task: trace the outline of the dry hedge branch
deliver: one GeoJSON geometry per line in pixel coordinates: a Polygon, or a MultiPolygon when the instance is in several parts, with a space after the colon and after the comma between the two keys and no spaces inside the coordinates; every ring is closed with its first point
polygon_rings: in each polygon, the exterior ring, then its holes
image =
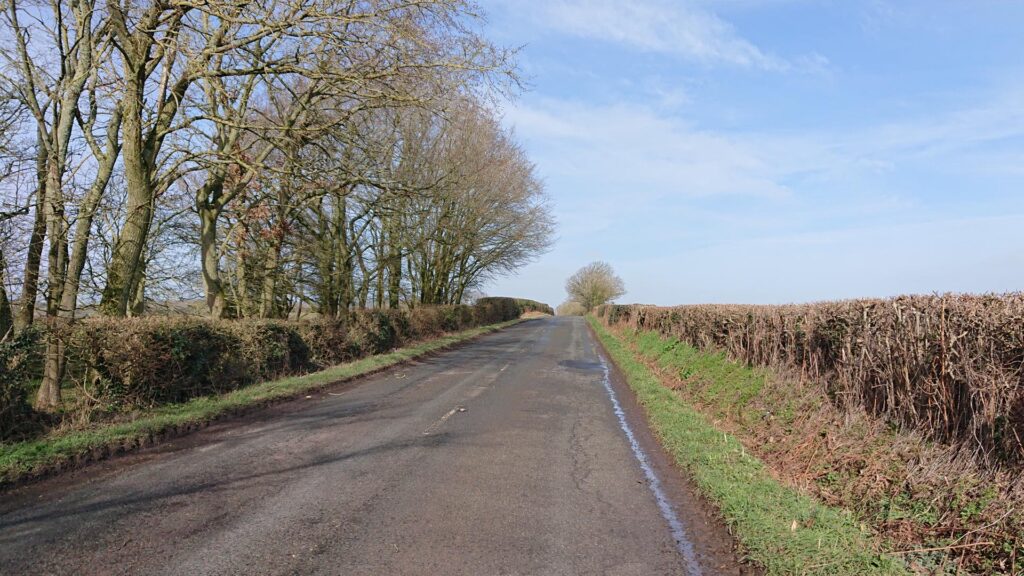
{"type": "Polygon", "coordinates": [[[819,383],[832,401],[841,408],[861,408],[896,425],[920,431],[930,438],[971,450],[983,458],[1007,462],[1024,462],[1024,292],[999,295],[934,295],[776,306],[714,305],[663,307],[632,305],[608,305],[597,312],[609,324],[659,332],[698,347],[722,349],[735,358],[753,365],[783,366],[819,383]]]}

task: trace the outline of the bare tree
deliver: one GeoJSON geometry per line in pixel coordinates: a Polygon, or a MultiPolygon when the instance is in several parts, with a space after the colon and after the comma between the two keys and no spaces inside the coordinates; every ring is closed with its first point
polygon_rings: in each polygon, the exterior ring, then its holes
{"type": "MultiPolygon", "coordinates": [[[[51,4],[49,12],[32,7],[23,10],[15,0],[9,0],[4,16],[4,26],[12,32],[14,50],[6,57],[19,90],[19,98],[35,120],[37,139],[37,174],[38,182],[35,223],[30,241],[21,306],[21,325],[28,325],[33,319],[42,244],[44,237],[48,240],[46,314],[50,320],[59,316],[67,284],[70,227],[68,177],[76,121],[81,121],[79,105],[90,81],[97,77],[97,61],[103,54],[101,27],[94,0],[79,0],[51,4]],[[48,62],[37,53],[44,48],[56,61],[48,62]],[[36,25],[31,29],[22,26],[22,16],[29,19],[36,25]],[[33,31],[42,33],[34,38],[33,31]]],[[[43,383],[36,398],[36,407],[50,410],[60,403],[59,383],[62,359],[56,337],[49,334],[43,383]]],[[[97,188],[86,200],[84,217],[91,218],[91,209],[106,184],[99,181],[97,188]]],[[[87,233],[75,239],[84,244],[87,233]]],[[[85,256],[83,247],[75,255],[85,256]]]]}
{"type": "Polygon", "coordinates": [[[408,266],[411,291],[416,302],[425,304],[460,303],[469,291],[496,275],[508,272],[529,262],[544,252],[550,244],[554,225],[541,184],[534,173],[534,167],[487,109],[472,101],[463,101],[437,123],[406,138],[420,143],[422,160],[401,176],[410,179],[409,187],[429,189],[431,193],[414,197],[405,213],[415,214],[413,225],[402,227],[408,231],[408,266]]]}
{"type": "MultiPolygon", "coordinates": [[[[202,81],[205,99],[200,116],[213,126],[207,133],[211,146],[203,161],[207,181],[197,189],[196,208],[200,217],[203,276],[209,311],[215,318],[224,314],[226,303],[217,242],[218,219],[241,191],[269,172],[287,169],[293,173],[278,182],[303,179],[290,155],[309,156],[309,149],[329,144],[345,158],[354,157],[336,145],[338,131],[344,132],[354,116],[367,109],[426,106],[452,86],[469,86],[507,74],[508,54],[486,43],[462,23],[469,5],[457,0],[434,0],[413,4],[392,0],[311,3],[298,20],[238,55],[236,49],[216,56],[202,81]],[[248,70],[259,71],[244,77],[223,71],[239,68],[238,60],[252,60],[248,70]],[[302,62],[278,57],[302,46],[302,62]],[[225,185],[233,173],[233,185],[225,185]]],[[[272,252],[262,284],[266,290],[260,299],[265,314],[275,285],[280,246],[272,252]]],[[[342,182],[362,179],[363,175],[337,164],[332,172],[342,182]]]]}
{"type": "Polygon", "coordinates": [[[589,264],[580,269],[567,280],[565,288],[571,300],[579,303],[586,312],[590,312],[596,307],[620,297],[626,293],[623,281],[614,272],[611,266],[605,262],[597,261],[589,264]]]}
{"type": "MultiPolygon", "coordinates": [[[[127,317],[145,313],[147,302],[202,290],[209,316],[285,317],[298,307],[337,317],[358,306],[398,307],[462,301],[487,280],[529,262],[549,246],[553,228],[543,188],[527,158],[486,102],[517,87],[511,52],[492,45],[476,32],[477,10],[470,0],[267,0],[263,2],[82,0],[42,3],[31,0],[0,0],[0,330],[29,325],[37,317],[36,302],[45,297],[46,325],[57,328],[88,312],[127,317]]],[[[35,403],[41,410],[58,407],[65,360],[57,329],[47,333],[44,377],[35,403]]]]}
{"type": "MultiPolygon", "coordinates": [[[[25,111],[23,104],[14,94],[12,87],[4,81],[0,86],[0,190],[7,191],[8,184],[14,179],[22,160],[22,152],[16,144],[15,134],[25,111]]],[[[28,205],[22,205],[15,199],[8,199],[6,193],[0,205],[0,340],[6,337],[14,326],[14,313],[8,293],[8,263],[5,253],[11,234],[10,221],[28,214],[32,208],[28,205]]]]}

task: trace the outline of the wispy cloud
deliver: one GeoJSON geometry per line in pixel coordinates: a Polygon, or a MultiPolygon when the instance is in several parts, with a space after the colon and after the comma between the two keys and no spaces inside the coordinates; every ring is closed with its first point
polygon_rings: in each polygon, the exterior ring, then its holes
{"type": "Polygon", "coordinates": [[[710,11],[692,3],[657,0],[554,0],[538,12],[538,20],[551,28],[580,37],[622,44],[644,51],[671,54],[704,64],[713,65],[722,64],[775,71],[818,69],[827,64],[826,58],[816,55],[804,56],[792,61],[767,52],[739,35],[733,26],[710,11]]]}
{"type": "MultiPolygon", "coordinates": [[[[1012,25],[1024,12],[1010,3],[983,3],[937,11],[925,1],[864,0],[856,3],[786,0],[480,0],[498,8],[510,33],[522,34],[538,78],[537,89],[505,110],[551,192],[560,225],[558,245],[534,268],[525,269],[515,288],[530,294],[592,259],[609,260],[628,282],[631,300],[666,303],[693,301],[781,301],[939,290],[1000,290],[1020,288],[1024,213],[1024,85],[1011,47],[1022,44],[1012,25]]],[[[562,298],[555,285],[549,300],[562,298]]]]}
{"type": "MultiPolygon", "coordinates": [[[[767,216],[752,206],[773,207],[776,225],[784,211],[787,225],[808,224],[842,216],[850,222],[911,210],[930,193],[905,187],[907,170],[918,170],[922,159],[939,170],[993,174],[1000,166],[1005,171],[1020,151],[999,146],[1004,139],[1024,137],[1024,112],[1014,90],[977,102],[975,106],[937,116],[926,116],[897,123],[862,127],[852,131],[817,130],[782,134],[705,130],[656,108],[636,103],[601,104],[572,100],[550,99],[533,100],[508,108],[506,119],[526,141],[550,188],[558,191],[564,214],[559,216],[565,238],[594,233],[621,219],[657,219],[672,212],[692,212],[696,205],[713,202],[721,212],[752,215],[755,222],[767,216]]],[[[748,222],[742,228],[753,232],[757,227],[748,222]]],[[[715,214],[703,214],[704,221],[712,221],[715,214]]]]}
{"type": "MultiPolygon", "coordinates": [[[[566,249],[579,251],[588,243],[588,239],[612,229],[622,222],[644,222],[658,228],[660,237],[674,236],[677,225],[671,215],[690,211],[692,202],[774,203],[792,196],[785,182],[789,174],[810,168],[811,152],[797,154],[796,164],[784,157],[783,148],[739,137],[699,130],[678,119],[663,116],[654,108],[626,103],[607,105],[552,99],[520,104],[508,110],[506,120],[528,144],[533,158],[556,199],[561,234],[566,249]]],[[[645,227],[637,236],[644,236],[649,232],[645,227]]]]}
{"type": "Polygon", "coordinates": [[[765,157],[759,150],[736,138],[692,128],[684,122],[660,115],[655,110],[636,104],[603,105],[561,100],[546,100],[535,104],[518,106],[508,110],[507,119],[538,151],[538,157],[552,160],[541,167],[555,176],[565,176],[600,183],[601,187],[621,193],[662,196],[667,194],[691,197],[730,195],[776,197],[788,195],[787,189],[774,181],[782,166],[773,158],[765,157]]]}
{"type": "Polygon", "coordinates": [[[872,143],[884,151],[909,157],[933,157],[957,151],[964,151],[1010,139],[1024,137],[1024,84],[1007,88],[976,103],[972,106],[926,119],[916,119],[884,125],[866,135],[869,141],[860,142],[866,148],[872,143]]]}

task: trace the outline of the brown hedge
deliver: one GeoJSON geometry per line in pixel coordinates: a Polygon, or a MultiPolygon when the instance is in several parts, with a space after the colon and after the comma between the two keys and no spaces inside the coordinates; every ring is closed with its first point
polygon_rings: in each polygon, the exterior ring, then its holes
{"type": "Polygon", "coordinates": [[[497,318],[508,318],[517,317],[522,314],[523,310],[515,298],[495,297],[483,297],[476,300],[475,305],[475,313],[478,322],[485,324],[497,322],[497,318]]]}
{"type": "Polygon", "coordinates": [[[550,305],[540,302],[528,299],[516,299],[517,302],[521,308],[523,313],[530,312],[537,312],[550,315],[555,315],[555,311],[550,305]]]}
{"type": "Polygon", "coordinates": [[[699,347],[720,349],[749,364],[784,367],[818,382],[839,407],[862,409],[900,426],[919,430],[936,440],[959,445],[1002,460],[1024,461],[1024,292],[1001,295],[936,295],[775,306],[717,305],[662,307],[635,305],[602,306],[596,313],[608,324],[655,331],[699,347]]]}

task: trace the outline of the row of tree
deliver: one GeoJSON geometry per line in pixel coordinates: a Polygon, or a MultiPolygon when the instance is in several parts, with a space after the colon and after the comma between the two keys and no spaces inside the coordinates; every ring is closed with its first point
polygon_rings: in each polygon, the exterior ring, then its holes
{"type": "MultiPolygon", "coordinates": [[[[488,43],[478,32],[477,7],[463,0],[54,0],[0,0],[0,334],[29,326],[41,316],[51,325],[73,320],[84,304],[109,317],[138,315],[153,301],[187,301],[198,287],[211,317],[280,318],[305,308],[333,317],[358,307],[458,303],[490,277],[516,268],[547,249],[553,229],[542,186],[525,154],[499,122],[491,104],[517,87],[510,52],[488,43]]],[[[59,338],[50,336],[38,408],[57,406],[65,361],[59,338]]]]}

